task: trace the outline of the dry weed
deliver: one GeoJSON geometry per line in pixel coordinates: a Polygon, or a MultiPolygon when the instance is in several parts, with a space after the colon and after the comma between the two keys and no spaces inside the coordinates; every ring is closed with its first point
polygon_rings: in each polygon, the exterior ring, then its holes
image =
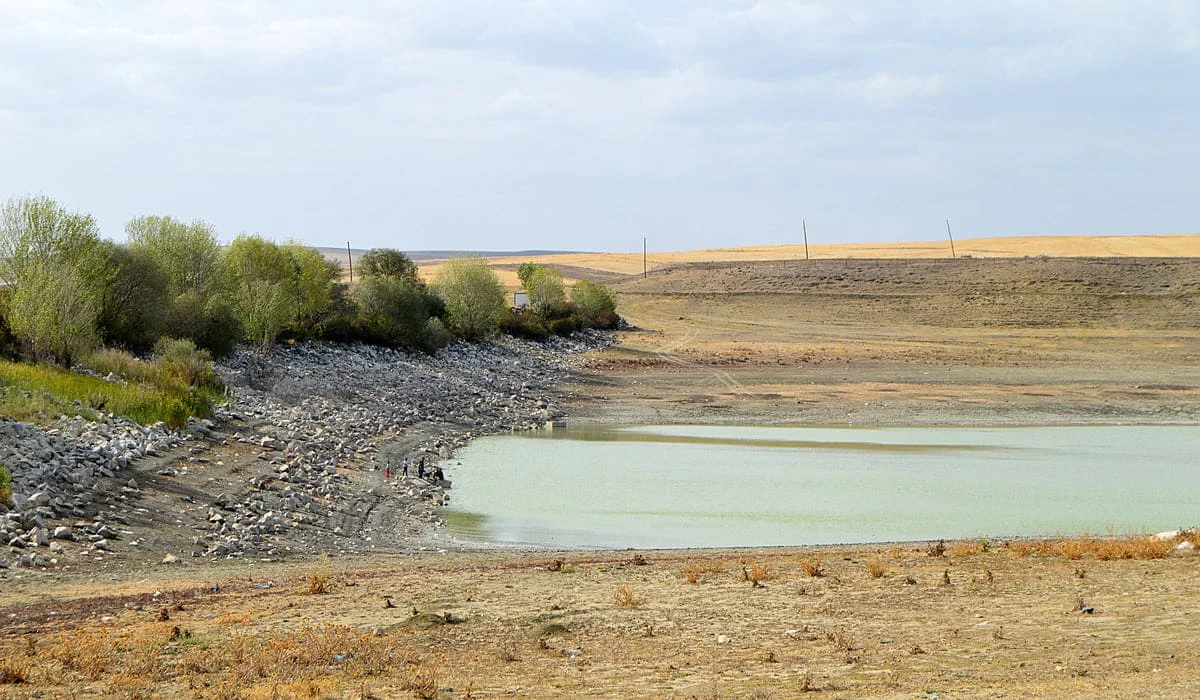
{"type": "Polygon", "coordinates": [[[313,569],[306,578],[307,586],[307,593],[311,595],[317,595],[329,593],[332,589],[332,585],[329,572],[323,569],[313,569]]]}
{"type": "Polygon", "coordinates": [[[29,682],[32,671],[32,665],[30,661],[7,658],[0,661],[0,685],[17,685],[29,682]]]}
{"type": "Polygon", "coordinates": [[[801,565],[806,574],[811,577],[819,577],[823,576],[825,572],[822,567],[823,561],[820,557],[815,557],[801,560],[801,565]]]}
{"type": "Polygon", "coordinates": [[[761,581],[774,579],[776,576],[775,572],[755,562],[751,562],[748,566],[742,566],[740,577],[741,581],[751,582],[753,584],[759,584],[761,581]]]}
{"type": "Polygon", "coordinates": [[[873,558],[867,561],[866,566],[869,573],[872,578],[882,578],[887,572],[887,564],[881,559],[877,558],[873,558]]]}
{"type": "Polygon", "coordinates": [[[640,606],[643,602],[637,599],[632,589],[623,585],[618,588],[614,595],[614,602],[621,607],[633,607],[640,606]]]}
{"type": "Polygon", "coordinates": [[[963,557],[975,555],[985,551],[984,545],[978,542],[958,541],[953,543],[946,549],[946,553],[953,557],[963,557]]]}
{"type": "Polygon", "coordinates": [[[702,575],[703,571],[700,565],[696,562],[690,562],[682,568],[681,572],[688,584],[698,584],[702,575]]]}

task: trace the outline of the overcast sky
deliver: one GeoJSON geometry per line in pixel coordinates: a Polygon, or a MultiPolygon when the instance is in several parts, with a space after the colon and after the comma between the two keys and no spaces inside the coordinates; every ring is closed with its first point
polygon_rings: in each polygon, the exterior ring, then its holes
{"type": "Polygon", "coordinates": [[[652,250],[797,242],[803,216],[813,242],[921,240],[940,237],[949,216],[958,236],[1190,232],[1200,228],[1200,4],[1194,1],[990,0],[755,2],[734,0],[422,1],[246,1],[0,0],[0,197],[41,193],[96,216],[106,236],[119,240],[129,217],[153,213],[210,220],[226,241],[242,230],[325,245],[404,248],[639,250],[646,235],[652,250]]]}

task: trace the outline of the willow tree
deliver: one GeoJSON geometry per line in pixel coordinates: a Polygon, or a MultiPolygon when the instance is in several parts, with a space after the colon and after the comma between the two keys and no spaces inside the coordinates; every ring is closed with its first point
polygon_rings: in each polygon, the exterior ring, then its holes
{"type": "Polygon", "coordinates": [[[435,293],[445,304],[447,326],[455,335],[470,340],[479,340],[496,334],[507,310],[504,290],[494,272],[481,257],[466,257],[447,260],[441,267],[434,279],[432,287],[435,293]]]}
{"type": "Polygon", "coordinates": [[[96,327],[109,272],[100,248],[98,228],[92,216],[70,211],[46,196],[9,199],[0,211],[0,276],[11,288],[8,310],[8,323],[13,333],[27,343],[38,357],[52,357],[67,364],[79,353],[95,345],[97,341],[96,327]]]}

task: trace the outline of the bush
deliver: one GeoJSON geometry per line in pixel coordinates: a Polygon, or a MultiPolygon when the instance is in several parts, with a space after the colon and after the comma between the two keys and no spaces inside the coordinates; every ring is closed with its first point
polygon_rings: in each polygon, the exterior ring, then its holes
{"type": "Polygon", "coordinates": [[[620,319],[616,314],[616,303],[611,291],[605,286],[586,280],[580,280],[572,287],[571,300],[576,306],[582,322],[586,327],[615,328],[620,319]]]}
{"type": "Polygon", "coordinates": [[[6,466],[0,464],[0,505],[8,506],[11,505],[12,489],[12,478],[11,473],[6,466]]]}
{"type": "Polygon", "coordinates": [[[362,340],[370,343],[416,349],[429,349],[431,343],[427,300],[429,296],[422,282],[399,277],[370,275],[363,277],[353,290],[353,298],[358,308],[358,331],[362,340]]]}
{"type": "Polygon", "coordinates": [[[433,286],[435,292],[445,303],[447,327],[458,336],[468,340],[480,340],[496,334],[508,308],[504,291],[496,275],[481,257],[453,258],[444,263],[438,273],[433,286]]]}
{"type": "Polygon", "coordinates": [[[546,321],[538,314],[529,309],[512,309],[505,317],[500,326],[501,331],[512,336],[538,341],[543,341],[549,338],[551,333],[546,321]]]}
{"type": "Polygon", "coordinates": [[[166,375],[188,386],[199,388],[219,388],[220,384],[213,366],[212,355],[206,350],[197,348],[191,340],[184,339],[162,338],[154,345],[154,360],[166,375]]]}

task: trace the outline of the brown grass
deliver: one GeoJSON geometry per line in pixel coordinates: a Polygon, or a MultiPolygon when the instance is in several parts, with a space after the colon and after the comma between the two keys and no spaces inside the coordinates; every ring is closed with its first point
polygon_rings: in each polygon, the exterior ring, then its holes
{"type": "Polygon", "coordinates": [[[801,566],[805,573],[810,577],[819,577],[824,576],[825,571],[822,567],[823,561],[820,557],[806,558],[801,560],[801,566]]]}
{"type": "Polygon", "coordinates": [[[627,586],[619,586],[614,595],[614,602],[621,607],[636,607],[642,605],[642,601],[637,598],[633,590],[627,586]]]}
{"type": "Polygon", "coordinates": [[[986,551],[987,547],[983,541],[956,541],[946,548],[945,553],[953,557],[961,557],[972,556],[980,553],[986,551]]]}
{"type": "Polygon", "coordinates": [[[329,571],[322,569],[314,569],[308,575],[306,581],[308,594],[313,595],[321,595],[331,592],[332,588],[332,584],[329,571]]]}
{"type": "Polygon", "coordinates": [[[888,569],[886,564],[882,559],[876,558],[872,558],[867,561],[866,566],[871,577],[876,579],[881,578],[886,574],[888,569]]]}
{"type": "Polygon", "coordinates": [[[776,578],[776,573],[757,562],[753,562],[743,566],[739,576],[739,580],[755,583],[776,578]]]}
{"type": "Polygon", "coordinates": [[[1171,539],[1161,539],[1147,535],[1138,535],[1119,537],[1097,537],[1085,534],[1077,537],[1016,542],[1010,543],[1007,548],[1016,556],[1055,557],[1073,561],[1088,558],[1093,558],[1100,561],[1133,559],[1146,560],[1166,558],[1178,543],[1186,539],[1187,534],[1171,539]]]}

